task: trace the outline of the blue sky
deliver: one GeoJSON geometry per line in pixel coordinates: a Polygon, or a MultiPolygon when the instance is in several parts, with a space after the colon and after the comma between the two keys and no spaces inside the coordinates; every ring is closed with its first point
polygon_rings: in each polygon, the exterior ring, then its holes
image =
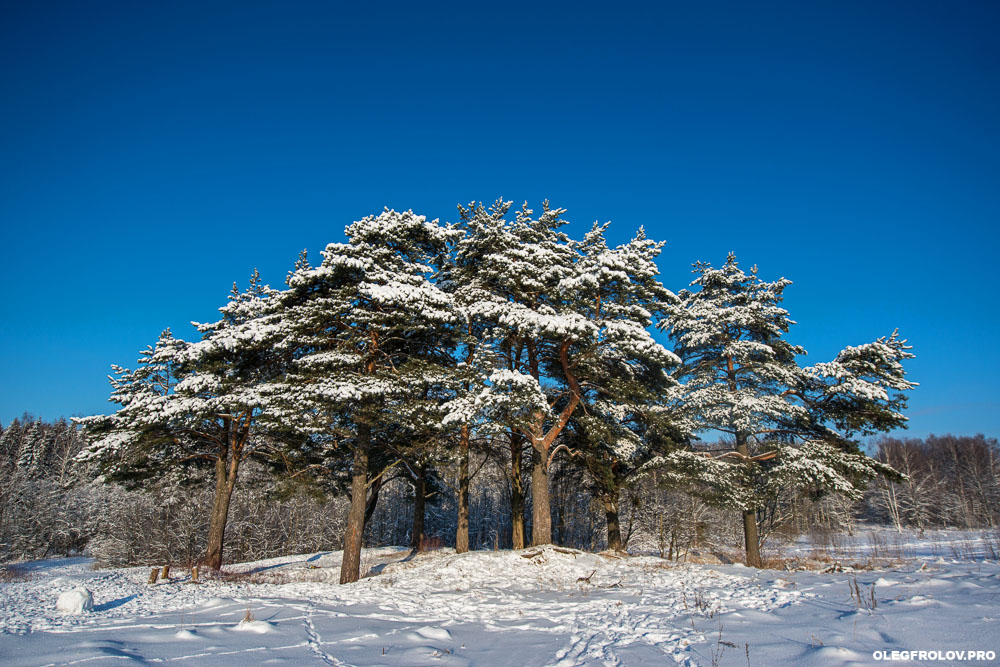
{"type": "Polygon", "coordinates": [[[0,325],[0,423],[26,411],[47,418],[107,411],[109,363],[129,365],[166,325],[182,338],[195,336],[187,322],[212,320],[234,280],[243,285],[254,267],[278,286],[303,247],[316,257],[326,243],[341,240],[345,224],[389,206],[454,221],[457,203],[504,198],[563,206],[578,233],[595,220],[612,220],[612,239],[623,240],[643,224],[649,236],[669,242],[659,262],[666,285],[678,291],[690,280],[691,261],[721,263],[730,249],[767,279],[791,278],[786,303],[797,324],[790,336],[816,361],[899,328],[915,347],[910,433],[1000,433],[998,302],[994,274],[1000,204],[1000,4],[982,2],[730,3],[722,2],[626,4],[394,3],[241,3],[6,3],[0,23],[0,278],[6,290],[0,325]]]}

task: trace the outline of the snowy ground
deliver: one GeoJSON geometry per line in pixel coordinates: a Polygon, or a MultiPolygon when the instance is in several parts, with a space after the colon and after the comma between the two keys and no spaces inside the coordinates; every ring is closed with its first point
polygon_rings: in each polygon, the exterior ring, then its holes
{"type": "MultiPolygon", "coordinates": [[[[614,558],[554,548],[457,554],[446,550],[410,557],[406,550],[366,550],[364,566],[374,574],[353,585],[338,586],[340,552],[305,555],[226,567],[235,576],[192,585],[186,573],[150,587],[148,568],[93,571],[89,559],[46,560],[21,566],[32,578],[25,582],[0,584],[0,665],[117,664],[124,660],[230,665],[275,663],[345,665],[658,665],[670,664],[795,665],[873,664],[873,651],[992,651],[1000,655],[1000,566],[967,550],[928,546],[943,539],[905,536],[909,558],[890,569],[853,572],[759,571],[736,565],[676,565],[651,557],[614,558]],[[93,592],[94,610],[73,615],[56,610],[58,596],[81,585],[93,592]]],[[[860,550],[864,536],[839,545],[860,550]]],[[[916,664],[949,664],[938,660],[915,660],[916,664]]]]}

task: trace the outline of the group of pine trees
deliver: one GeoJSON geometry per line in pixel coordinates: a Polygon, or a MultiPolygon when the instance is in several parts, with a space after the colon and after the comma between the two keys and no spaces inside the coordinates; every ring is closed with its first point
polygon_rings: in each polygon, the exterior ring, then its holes
{"type": "Polygon", "coordinates": [[[639,233],[624,245],[608,246],[605,225],[596,225],[579,241],[564,233],[563,210],[544,205],[539,216],[525,205],[511,217],[509,201],[460,207],[455,225],[388,210],[346,227],[346,242],[328,244],[317,267],[303,253],[280,290],[263,285],[255,271],[246,292],[235,287],[217,322],[198,324],[199,341],[183,341],[166,332],[143,353],[136,369],[113,367],[111,400],[119,406],[115,413],[80,419],[91,443],[80,458],[99,463],[106,479],[139,486],[168,472],[210,468],[214,475],[205,565],[221,567],[230,503],[244,462],[253,456],[278,474],[350,496],[341,582],[359,579],[363,533],[389,474],[409,478],[415,490],[413,541],[419,547],[424,500],[436,485],[452,484],[457,494],[456,550],[469,549],[469,488],[475,452],[507,452],[512,547],[526,546],[526,497],[530,496],[531,544],[553,542],[549,475],[556,465],[577,470],[605,511],[609,548],[622,548],[618,503],[622,490],[645,474],[743,514],[747,564],[761,565],[757,521],[776,487],[816,497],[832,492],[857,497],[876,474],[899,476],[893,469],[860,453],[857,437],[902,426],[907,382],[901,362],[912,356],[897,334],[844,350],[832,361],[802,368],[797,359],[806,351],[784,339],[792,322],[780,303],[788,280],[767,283],[729,257],[720,269],[699,262],[690,288],[675,294],[660,284],[655,260],[663,246],[639,233]],[[707,451],[697,443],[697,433],[731,435],[732,451],[707,451]],[[675,349],[667,349],[649,332],[656,327],[667,334],[675,349]],[[458,471],[455,479],[442,479],[445,469],[458,471]]]}

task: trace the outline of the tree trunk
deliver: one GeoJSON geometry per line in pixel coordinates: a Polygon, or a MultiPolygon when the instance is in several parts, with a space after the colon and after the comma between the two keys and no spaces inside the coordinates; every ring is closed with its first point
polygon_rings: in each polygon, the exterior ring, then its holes
{"type": "Polygon", "coordinates": [[[367,528],[376,510],[380,494],[380,491],[384,484],[384,475],[378,477],[372,482],[365,507],[364,520],[362,532],[367,528]]]}
{"type": "Polygon", "coordinates": [[[354,447],[354,458],[352,470],[351,503],[344,538],[340,584],[355,582],[360,578],[360,562],[365,519],[368,472],[368,452],[370,444],[371,430],[368,424],[359,423],[357,427],[357,440],[354,447]]]}
{"type": "Polygon", "coordinates": [[[617,499],[609,495],[603,497],[602,500],[605,510],[608,538],[608,549],[614,551],[622,551],[623,547],[617,503],[617,499]]]}
{"type": "Polygon", "coordinates": [[[547,465],[544,455],[532,446],[532,460],[533,464],[531,478],[532,502],[532,546],[538,546],[552,543],[551,510],[549,494],[549,483],[547,465]]]}
{"type": "MultiPolygon", "coordinates": [[[[763,564],[760,551],[759,534],[755,511],[751,510],[742,512],[745,546],[745,564],[750,567],[762,568],[763,564]]],[[[736,434],[736,451],[749,458],[750,453],[745,434],[736,434]]]]}
{"type": "Polygon", "coordinates": [[[232,471],[228,469],[226,457],[221,455],[216,461],[216,483],[212,509],[210,517],[208,541],[204,564],[214,570],[220,570],[223,560],[223,551],[225,532],[230,504],[238,470],[238,463],[234,460],[232,464],[232,471]]]}
{"type": "Polygon", "coordinates": [[[459,479],[456,542],[456,553],[463,553],[469,551],[469,452],[470,448],[469,437],[469,426],[466,424],[462,426],[460,437],[459,468],[459,479]]]}
{"type": "MultiPolygon", "coordinates": [[[[532,448],[532,484],[533,514],[532,545],[537,546],[552,543],[552,519],[548,471],[552,449],[556,439],[566,426],[580,401],[581,393],[580,386],[573,372],[568,353],[571,341],[567,339],[561,343],[559,350],[560,363],[571,391],[569,400],[554,424],[546,432],[544,413],[537,413],[530,432],[532,448]]],[[[536,379],[540,377],[538,371],[538,360],[529,344],[529,364],[532,376],[536,379]]]]}
{"type": "Polygon", "coordinates": [[[525,503],[523,486],[521,438],[512,434],[511,445],[512,466],[511,473],[511,512],[512,548],[516,550],[526,548],[525,536],[524,513],[525,503]]]}
{"type": "Polygon", "coordinates": [[[424,520],[425,508],[426,478],[420,473],[414,481],[414,509],[411,534],[411,548],[419,550],[422,544],[424,535],[424,520]]]}
{"type": "Polygon", "coordinates": [[[743,517],[746,555],[746,565],[751,567],[762,568],[763,566],[759,543],[759,536],[756,518],[756,513],[753,511],[746,511],[742,513],[743,517]]]}

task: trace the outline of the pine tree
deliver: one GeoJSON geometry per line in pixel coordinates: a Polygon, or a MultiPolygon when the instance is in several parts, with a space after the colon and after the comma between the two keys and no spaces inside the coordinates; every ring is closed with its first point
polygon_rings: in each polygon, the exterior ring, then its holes
{"type": "Polygon", "coordinates": [[[206,563],[215,570],[221,567],[226,525],[232,496],[242,463],[250,456],[268,457],[274,454],[270,434],[277,427],[266,411],[266,401],[260,392],[260,386],[283,372],[285,359],[280,350],[270,347],[266,333],[282,324],[270,312],[271,302],[279,293],[262,283],[258,271],[253,270],[248,288],[242,293],[234,283],[228,303],[219,310],[222,316],[217,322],[196,325],[203,339],[184,350],[179,371],[182,378],[174,393],[185,400],[189,423],[201,428],[208,437],[209,451],[201,455],[215,468],[215,492],[210,519],[206,563]]]}
{"type": "Polygon", "coordinates": [[[678,384],[667,372],[681,360],[650,337],[649,330],[655,320],[664,319],[667,309],[679,300],[659,282],[655,260],[664,244],[647,240],[642,229],[631,242],[609,249],[604,236],[608,225],[595,225],[579,244],[574,244],[580,253],[572,278],[563,281],[561,288],[577,305],[578,311],[597,326],[597,337],[589,351],[577,355],[577,371],[582,393],[582,408],[574,414],[565,444],[588,471],[594,493],[604,507],[610,550],[621,550],[626,546],[621,535],[618,504],[620,492],[653,457],[667,453],[685,439],[665,404],[669,391],[678,384]]]}
{"type": "Polygon", "coordinates": [[[29,425],[24,431],[21,441],[21,446],[16,465],[20,469],[29,475],[35,475],[44,464],[49,448],[48,434],[40,418],[29,425]]]}
{"type": "MultiPolygon", "coordinates": [[[[573,436],[578,444],[589,441],[581,435],[589,419],[591,432],[608,434],[595,426],[601,421],[608,427],[634,409],[631,417],[652,416],[652,396],[673,381],[663,370],[677,362],[676,357],[653,340],[647,329],[675,297],[658,282],[654,260],[662,245],[647,240],[642,232],[628,244],[609,250],[604,237],[607,226],[596,225],[581,243],[572,241],[560,230],[562,209],[551,209],[546,201],[537,220],[525,205],[512,222],[504,218],[510,204],[500,199],[489,209],[478,203],[460,209],[466,235],[458,243],[454,276],[456,300],[467,317],[469,341],[462,371],[467,374],[465,397],[457,399],[450,420],[473,424],[481,431],[507,429],[511,448],[513,545],[520,548],[520,462],[522,442],[528,444],[532,457],[532,544],[546,544],[552,540],[548,474],[555,455],[570,449],[568,427],[584,400],[589,412],[577,421],[573,436]],[[613,401],[626,399],[630,392],[634,402],[620,411],[613,401]]],[[[642,444],[624,435],[612,445],[605,444],[601,455],[617,460],[634,459],[642,444]]]]}
{"type": "Polygon", "coordinates": [[[155,420],[146,418],[154,413],[154,408],[168,399],[179,380],[176,373],[178,353],[187,343],[174,338],[170,330],[165,329],[154,344],[141,351],[135,370],[112,363],[112,374],[107,377],[112,388],[109,401],[120,406],[115,413],[73,419],[82,428],[90,444],[77,456],[80,463],[97,463],[103,480],[120,483],[131,488],[139,487],[143,481],[156,474],[160,466],[172,460],[168,450],[172,442],[169,431],[158,427],[155,420]]]}
{"type": "Polygon", "coordinates": [[[755,266],[748,275],[740,269],[732,253],[720,270],[705,263],[695,264],[695,290],[680,292],[681,302],[665,324],[683,362],[676,376],[685,383],[678,397],[690,419],[690,430],[719,432],[732,436],[735,450],[710,459],[700,452],[678,452],[668,458],[673,471],[667,475],[677,483],[701,488],[707,497],[742,511],[747,565],[761,567],[758,517],[767,499],[784,488],[819,494],[832,491],[857,496],[866,481],[878,473],[894,474],[892,470],[863,455],[851,436],[901,426],[906,419],[898,411],[906,402],[900,393],[915,386],[903,378],[902,360],[911,356],[896,335],[861,348],[848,348],[833,362],[803,370],[796,361],[806,350],[783,339],[794,322],[780,305],[788,279],[768,283],[758,278],[755,266]]]}
{"type": "MultiPolygon", "coordinates": [[[[573,368],[572,347],[579,341],[593,340],[597,330],[560,295],[560,281],[571,277],[577,255],[563,231],[562,209],[552,209],[546,201],[538,218],[525,204],[511,222],[503,217],[510,204],[500,200],[490,210],[474,205],[462,211],[468,235],[458,243],[457,262],[459,275],[468,285],[463,299],[468,317],[483,324],[489,352],[482,357],[494,367],[484,374],[483,391],[474,398],[481,420],[509,428],[515,488],[519,482],[520,442],[529,444],[532,457],[532,544],[551,543],[551,511],[549,499],[549,467],[556,452],[556,442],[582,398],[573,368]]],[[[518,504],[512,502],[515,547],[520,546],[518,504]]]]}
{"type": "Polygon", "coordinates": [[[16,417],[3,431],[0,437],[0,455],[5,461],[15,464],[21,450],[22,433],[24,428],[19,420],[16,417]]]}
{"type": "Polygon", "coordinates": [[[355,582],[360,577],[360,558],[369,486],[381,473],[370,470],[370,463],[390,446],[394,425],[408,425],[421,429],[439,420],[428,416],[426,387],[443,381],[450,329],[458,320],[450,298],[431,281],[435,266],[439,265],[455,232],[410,211],[400,213],[388,210],[350,225],[346,230],[348,242],[328,244],[321,264],[313,269],[303,262],[289,278],[289,291],[281,298],[282,318],[290,328],[286,340],[295,358],[286,377],[266,388],[279,417],[307,433],[330,434],[329,446],[351,452],[351,505],[345,535],[341,583],[355,582]]]}
{"type": "Polygon", "coordinates": [[[248,289],[242,294],[235,285],[226,305],[220,309],[221,319],[213,323],[197,325],[203,339],[193,344],[174,338],[167,329],[155,344],[144,352],[136,371],[114,366],[115,376],[110,378],[114,390],[111,399],[122,407],[113,415],[92,417],[80,420],[94,442],[82,457],[100,459],[107,478],[133,484],[172,469],[206,463],[214,469],[215,491],[209,521],[209,534],[204,563],[214,569],[221,568],[229,506],[242,464],[249,456],[271,453],[266,436],[269,423],[261,417],[265,400],[259,391],[262,384],[281,371],[281,351],[270,348],[265,333],[274,323],[265,318],[269,301],[276,293],[262,283],[255,270],[248,289]]]}
{"type": "Polygon", "coordinates": [[[504,308],[497,283],[503,272],[504,253],[513,243],[505,216],[512,204],[499,199],[489,208],[473,201],[468,207],[459,206],[461,236],[456,240],[455,252],[443,271],[441,285],[452,297],[461,318],[452,355],[451,379],[444,387],[450,395],[442,425],[452,431],[458,444],[453,456],[458,461],[456,540],[456,552],[463,553],[469,550],[469,502],[471,445],[475,441],[500,436],[508,441],[511,452],[511,523],[513,548],[524,548],[524,492],[520,466],[523,443],[502,419],[486,418],[484,398],[491,393],[490,376],[498,365],[503,363],[497,353],[498,340],[504,339],[497,315],[504,308]]]}

